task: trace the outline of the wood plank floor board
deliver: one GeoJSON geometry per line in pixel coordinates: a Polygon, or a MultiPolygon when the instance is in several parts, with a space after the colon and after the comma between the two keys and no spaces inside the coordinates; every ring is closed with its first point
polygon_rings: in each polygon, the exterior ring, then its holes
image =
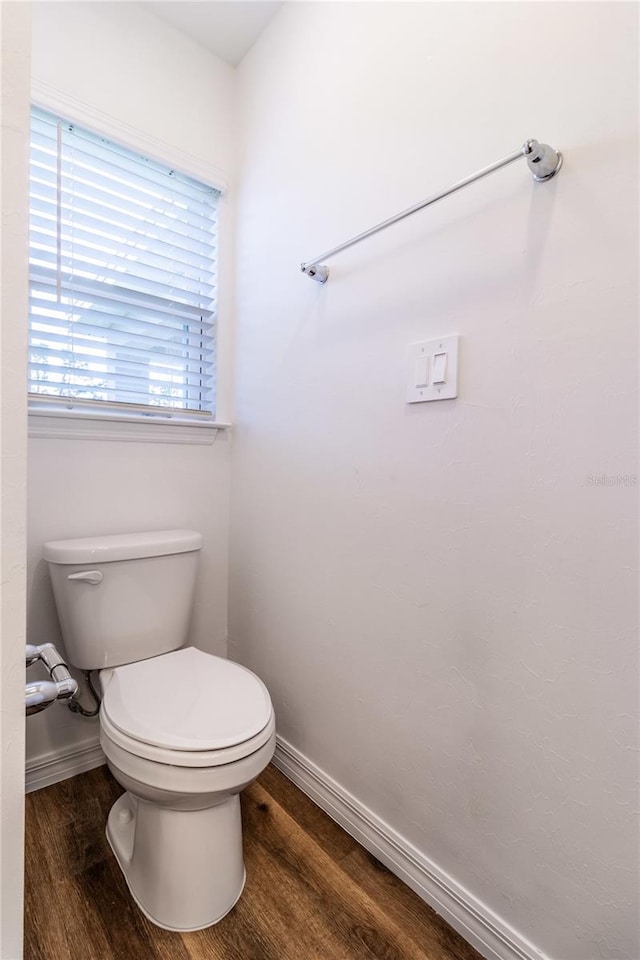
{"type": "Polygon", "coordinates": [[[108,845],[103,831],[96,831],[96,824],[104,822],[104,809],[108,810],[122,790],[112,777],[104,777],[91,785],[91,793],[80,793],[73,784],[73,778],[55,785],[55,791],[53,795],[46,789],[29,794],[27,801],[30,823],[37,822],[37,829],[32,828],[26,832],[26,864],[27,882],[31,879],[30,871],[37,870],[38,875],[33,877],[34,883],[42,879],[42,871],[46,870],[50,880],[65,879],[83,872],[93,864],[104,860],[108,850],[108,845]],[[51,816],[51,796],[55,796],[55,817],[51,816]]]}
{"type": "Polygon", "coordinates": [[[294,811],[297,824],[303,829],[337,862],[350,855],[354,850],[361,849],[360,845],[308,797],[276,768],[270,764],[260,777],[260,784],[270,795],[273,800],[286,810],[294,811]]]}
{"type": "Polygon", "coordinates": [[[250,920],[244,915],[244,911],[238,906],[238,914],[232,922],[226,917],[217,925],[214,937],[210,931],[183,935],[184,941],[190,960],[229,960],[234,957],[250,960],[274,960],[278,957],[277,944],[265,937],[263,930],[251,927],[250,920]]]}
{"type": "Polygon", "coordinates": [[[274,946],[274,956],[286,960],[293,960],[297,957],[314,958],[319,955],[319,945],[322,944],[322,955],[328,960],[342,960],[345,954],[330,918],[323,916],[322,907],[305,884],[299,884],[289,868],[283,866],[281,859],[271,850],[257,846],[253,853],[247,852],[247,869],[260,878],[247,891],[253,907],[249,920],[259,928],[274,946]]]}
{"type": "Polygon", "coordinates": [[[56,958],[67,960],[112,960],[111,939],[87,909],[85,892],[78,888],[74,880],[56,882],[47,889],[40,887],[35,895],[28,893],[25,905],[26,940],[25,947],[25,958],[36,960],[52,960],[56,958]],[[26,931],[33,931],[30,937],[26,931]]]}
{"type": "MultiPolygon", "coordinates": [[[[85,895],[83,899],[85,939],[90,940],[98,928],[109,945],[114,958],[125,958],[131,956],[138,956],[156,960],[160,958],[159,943],[163,938],[156,936],[155,927],[149,923],[130,896],[120,870],[111,858],[94,865],[81,878],[75,877],[76,888],[81,887],[85,895]]],[[[177,948],[181,943],[175,937],[177,948]]]]}
{"type": "Polygon", "coordinates": [[[430,944],[433,960],[447,960],[451,957],[461,960],[477,960],[479,955],[471,945],[462,940],[459,934],[441,919],[436,912],[416,896],[408,898],[406,885],[358,844],[357,849],[341,862],[341,867],[350,880],[372,896],[383,901],[385,912],[397,923],[404,926],[416,945],[430,944]]]}
{"type": "Polygon", "coordinates": [[[454,955],[457,960],[476,960],[478,953],[467,943],[427,905],[418,896],[409,895],[405,884],[367,851],[274,767],[269,766],[260,779],[260,783],[284,809],[294,809],[296,822],[315,839],[362,889],[375,899],[383,895],[386,913],[407,930],[418,946],[424,943],[438,944],[444,959],[454,955]]]}
{"type": "Polygon", "coordinates": [[[373,960],[380,957],[386,960],[421,959],[403,930],[391,922],[385,912],[346,877],[340,867],[279,803],[269,803],[269,795],[260,784],[254,784],[255,803],[247,805],[246,827],[258,841],[257,849],[269,853],[277,869],[273,880],[287,878],[287,904],[297,906],[300,924],[314,922],[327,956],[339,960],[353,951],[354,955],[373,960]]]}
{"type": "Polygon", "coordinates": [[[238,904],[220,923],[204,931],[182,934],[160,930],[137,909],[105,838],[107,811],[122,791],[105,766],[28,795],[27,804],[25,934],[25,960],[481,960],[480,956],[399,880],[389,872],[272,766],[242,796],[245,860],[248,874],[245,890],[238,904]]]}

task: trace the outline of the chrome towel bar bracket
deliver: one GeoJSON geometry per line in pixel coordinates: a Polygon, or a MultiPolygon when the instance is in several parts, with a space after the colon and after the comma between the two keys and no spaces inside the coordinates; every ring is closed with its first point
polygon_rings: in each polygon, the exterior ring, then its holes
{"type": "Polygon", "coordinates": [[[318,282],[325,283],[329,276],[329,268],[322,262],[436,202],[506,166],[525,156],[535,182],[545,182],[551,179],[561,168],[563,160],[562,154],[546,144],[540,143],[534,139],[528,139],[518,151],[461,180],[449,187],[367,230],[353,238],[300,265],[301,271],[318,282]]]}
{"type": "Polygon", "coordinates": [[[52,703],[59,699],[70,699],[78,693],[78,682],[71,676],[65,663],[53,644],[48,643],[40,645],[26,645],[26,667],[37,661],[43,662],[51,678],[49,681],[38,681],[26,684],[25,693],[25,709],[28,716],[46,709],[52,703]]]}

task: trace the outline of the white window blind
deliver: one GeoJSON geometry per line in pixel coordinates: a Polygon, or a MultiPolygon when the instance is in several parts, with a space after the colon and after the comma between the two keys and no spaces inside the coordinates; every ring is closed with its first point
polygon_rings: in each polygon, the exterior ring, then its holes
{"type": "Polygon", "coordinates": [[[215,402],[215,339],[217,268],[217,212],[219,191],[35,107],[31,117],[30,224],[29,390],[31,406],[142,414],[148,416],[213,417],[215,402]]]}

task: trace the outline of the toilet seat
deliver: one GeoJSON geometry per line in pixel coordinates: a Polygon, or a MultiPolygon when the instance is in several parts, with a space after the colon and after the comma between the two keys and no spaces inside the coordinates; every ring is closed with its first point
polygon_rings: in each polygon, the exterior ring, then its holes
{"type": "Polygon", "coordinates": [[[188,647],[146,660],[101,671],[104,694],[101,710],[101,722],[104,734],[121,748],[140,757],[177,766],[200,767],[216,766],[243,758],[259,749],[272,736],[274,724],[273,712],[268,692],[262,681],[250,671],[236,663],[188,647]]]}
{"type": "Polygon", "coordinates": [[[124,734],[113,725],[105,712],[101,710],[100,716],[101,736],[135,757],[174,767],[197,768],[210,768],[233,763],[244,759],[259,750],[270,740],[275,731],[275,716],[272,712],[265,728],[256,736],[233,747],[211,751],[182,751],[154,746],[135,739],[124,734]]]}

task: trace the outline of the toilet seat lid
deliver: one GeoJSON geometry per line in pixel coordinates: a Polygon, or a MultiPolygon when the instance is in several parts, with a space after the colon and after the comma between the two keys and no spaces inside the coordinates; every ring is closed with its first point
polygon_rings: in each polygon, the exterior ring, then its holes
{"type": "Polygon", "coordinates": [[[231,747],[253,738],[268,725],[272,711],[269,693],[260,679],[247,669],[236,663],[189,647],[139,662],[117,667],[107,673],[102,709],[115,727],[130,738],[156,746],[183,751],[210,751],[231,747]]]}

